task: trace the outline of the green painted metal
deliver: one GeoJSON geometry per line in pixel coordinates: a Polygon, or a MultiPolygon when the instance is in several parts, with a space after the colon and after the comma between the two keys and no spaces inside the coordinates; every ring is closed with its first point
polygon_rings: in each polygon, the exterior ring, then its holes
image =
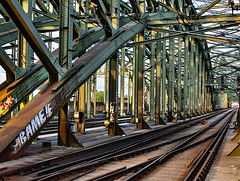
{"type": "MultiPolygon", "coordinates": [[[[161,112],[161,116],[163,119],[167,116],[165,114],[166,112],[166,60],[167,62],[166,55],[166,40],[164,40],[162,46],[162,90],[161,109],[162,107],[161,112]]],[[[166,36],[165,32],[164,34],[163,32],[163,36],[166,36]]]]}
{"type": "MultiPolygon", "coordinates": [[[[151,67],[150,72],[150,121],[153,121],[154,119],[155,109],[154,92],[155,84],[155,55],[156,43],[152,43],[151,46],[151,50],[150,67],[151,67]]],[[[156,106],[156,109],[158,109],[158,116],[161,116],[159,115],[160,111],[160,91],[157,91],[159,92],[158,97],[156,94],[156,104],[158,101],[158,106],[156,106]]],[[[160,58],[161,54],[159,57],[160,49],[160,45],[159,47],[160,42],[159,41],[157,48],[158,49],[157,52],[157,66],[160,66],[160,58]]],[[[151,38],[154,39],[155,37],[155,31],[151,31],[151,38]]],[[[160,90],[160,83],[156,84],[156,89],[158,89],[160,90]]],[[[158,69],[156,71],[157,77],[160,73],[160,70],[158,69]]],[[[160,78],[156,81],[160,81],[160,78]]]]}
{"type": "Polygon", "coordinates": [[[199,97],[198,93],[199,93],[198,87],[199,77],[199,45],[200,44],[196,43],[195,50],[195,75],[194,90],[195,100],[194,109],[196,114],[198,115],[199,113],[198,104],[199,106],[199,97]]]}
{"type": "Polygon", "coordinates": [[[181,115],[182,109],[182,105],[183,107],[182,100],[183,100],[182,97],[182,74],[181,76],[182,72],[182,38],[180,38],[182,37],[178,38],[178,66],[177,83],[177,119],[182,119],[182,113],[181,115]]]}
{"type": "Polygon", "coordinates": [[[194,62],[195,64],[194,55],[194,39],[192,38],[190,38],[190,46],[191,50],[190,48],[189,63],[189,84],[190,82],[189,87],[189,99],[190,105],[189,103],[190,107],[190,115],[192,118],[195,114],[194,109],[194,81],[194,62]]]}
{"type": "Polygon", "coordinates": [[[3,49],[4,48],[0,47],[0,64],[8,73],[12,74],[12,78],[9,80],[6,81],[11,82],[12,82],[20,78],[26,71],[26,69],[19,67],[18,67],[14,64],[12,59],[10,59],[10,58],[7,54],[3,49]]]}
{"type": "Polygon", "coordinates": [[[184,106],[183,108],[184,112],[184,116],[187,117],[188,117],[189,106],[188,99],[189,94],[188,93],[188,87],[189,83],[188,74],[189,70],[188,67],[189,51],[189,37],[187,36],[185,37],[184,50],[184,95],[183,102],[184,106]]]}
{"type": "Polygon", "coordinates": [[[13,159],[20,156],[21,154],[29,145],[36,137],[40,131],[55,114],[66,102],[79,87],[99,68],[127,41],[143,30],[145,28],[144,25],[131,22],[124,27],[120,28],[120,32],[119,36],[108,41],[100,43],[85,54],[79,58],[78,62],[69,74],[65,78],[60,84],[55,84],[49,87],[41,94],[37,96],[26,106],[19,112],[18,117],[14,117],[11,121],[4,125],[4,126],[0,131],[1,146],[0,148],[1,156],[0,154],[1,161],[6,160],[13,159]],[[26,129],[30,129],[29,126],[36,115],[42,116],[41,125],[32,132],[29,137],[25,137],[26,129]],[[11,128],[11,124],[16,124],[21,116],[24,120],[23,122],[19,123],[22,126],[16,127],[10,134],[9,130],[11,128]],[[28,114],[27,118],[24,118],[23,117],[26,116],[25,111],[28,112],[32,105],[35,110],[28,114]],[[6,130],[9,134],[6,137],[6,130]],[[42,100],[40,105],[38,101],[42,100]]]}
{"type": "Polygon", "coordinates": [[[169,63],[168,80],[168,121],[171,122],[174,118],[173,119],[174,109],[174,39],[170,39],[169,42],[169,63]]]}
{"type": "MultiPolygon", "coordinates": [[[[11,109],[4,114],[6,115],[19,105],[23,99],[39,87],[42,83],[46,81],[48,77],[48,73],[41,65],[37,65],[31,69],[22,79],[20,82],[16,81],[11,84],[3,90],[4,92],[1,91],[1,95],[3,95],[3,97],[1,97],[0,101],[3,101],[7,96],[12,95],[15,100],[13,104],[11,105],[11,109]],[[13,91],[11,91],[7,92],[8,88],[13,91]]],[[[73,48],[74,52],[73,53],[73,58],[75,58],[80,55],[93,43],[94,43],[99,40],[99,39],[103,34],[103,30],[97,29],[95,30],[91,30],[86,33],[78,38],[75,42],[73,48]]],[[[25,73],[25,70],[20,67],[16,69],[17,77],[14,77],[17,78],[21,78],[17,76],[19,76],[25,73]]],[[[2,56],[6,55],[6,60],[4,58],[4,61],[12,62],[8,58],[7,60],[7,56],[4,52],[1,52],[1,56],[2,56]]],[[[53,55],[55,55],[57,60],[58,60],[58,49],[53,52],[53,55]]],[[[14,68],[14,65],[11,66],[14,68]]],[[[1,62],[2,64],[5,62],[1,62]]]]}
{"type": "Polygon", "coordinates": [[[49,74],[50,82],[53,82],[57,80],[62,78],[66,72],[67,71],[62,68],[61,68],[57,62],[55,62],[54,58],[47,48],[45,44],[42,40],[36,29],[33,24],[27,16],[21,6],[17,0],[7,1],[8,0],[4,0],[0,2],[11,17],[14,22],[28,42],[32,48],[41,60],[49,74]]]}
{"type": "MultiPolygon", "coordinates": [[[[236,74],[239,69],[236,64],[239,58],[236,53],[239,46],[238,40],[228,35],[236,35],[237,31],[234,27],[239,25],[240,16],[234,12],[226,15],[212,16],[208,14],[204,17],[200,17],[194,6],[185,6],[184,1],[161,0],[159,4],[153,1],[147,0],[124,2],[119,0],[103,1],[92,1],[97,3],[97,7],[88,1],[74,1],[74,6],[65,12],[69,15],[60,16],[63,14],[60,4],[60,0],[49,0],[49,2],[36,0],[32,1],[34,10],[33,14],[28,13],[29,17],[33,16],[32,24],[35,34],[25,32],[25,36],[30,36],[34,40],[40,34],[42,45],[46,43],[49,45],[46,52],[49,64],[60,61],[60,65],[72,71],[62,76],[63,80],[49,90],[47,84],[44,88],[49,94],[45,105],[53,102],[55,113],[64,105],[71,95],[66,90],[75,91],[94,74],[101,65],[114,55],[119,49],[124,47],[126,59],[124,66],[129,79],[128,100],[128,113],[132,102],[132,112],[135,116],[134,121],[142,120],[142,110],[138,116],[138,109],[143,107],[143,96],[138,97],[145,92],[145,86],[149,86],[148,101],[150,96],[150,120],[154,119],[154,89],[156,89],[156,107],[155,117],[158,124],[159,110],[164,119],[167,105],[170,114],[174,109],[174,83],[177,76],[177,112],[180,117],[182,108],[185,116],[212,110],[213,98],[213,93],[219,91],[219,84],[212,84],[211,80],[224,74],[233,80],[232,84],[225,84],[231,88],[227,92],[232,94],[235,87],[233,85],[236,80],[236,74]],[[51,41],[59,42],[52,32],[60,28],[63,33],[60,39],[60,49],[50,53],[52,46],[51,41]],[[182,55],[180,44],[177,51],[177,45],[171,43],[177,38],[179,39],[179,45],[185,38],[185,51],[182,55]],[[66,67],[63,59],[78,59],[71,68],[71,60],[66,67]],[[143,34],[146,39],[139,41],[139,35],[135,36],[137,41],[133,42],[133,37],[144,30],[143,34]],[[59,21],[62,17],[69,25],[59,25],[59,21]],[[162,37],[151,36],[150,31],[152,35],[157,32],[164,33],[162,37]],[[211,30],[218,32],[217,36],[208,34],[211,30]],[[182,95],[181,82],[184,88],[183,101],[181,101],[182,95]],[[202,23],[212,23],[207,29],[202,23]],[[178,65],[178,74],[175,74],[175,65],[178,65]],[[87,50],[90,46],[95,47],[92,51],[87,50]],[[181,25],[173,27],[177,30],[172,30],[172,25],[181,25]],[[232,64],[225,66],[224,61],[232,64]],[[184,60],[184,72],[180,69],[183,68],[183,58],[184,60]],[[153,87],[154,80],[156,76],[156,83],[153,87]],[[82,33],[91,28],[88,33],[82,33]],[[168,93],[168,103],[165,102],[168,93]],[[72,45],[72,38],[76,39],[72,45]],[[196,43],[193,47],[193,38],[196,43]],[[156,75],[153,71],[156,66],[156,75]],[[59,52],[61,58],[57,59],[59,52]],[[92,14],[94,9],[97,14],[92,14]],[[60,94],[65,96],[60,99],[60,94]],[[93,29],[94,25],[99,27],[93,29]],[[189,38],[191,45],[189,49],[189,38]],[[128,26],[123,26],[130,22],[128,26]],[[116,30],[121,27],[120,31],[116,30]],[[146,56],[143,58],[144,52],[146,56]]],[[[4,101],[8,95],[13,95],[15,100],[9,112],[15,107],[30,93],[47,80],[48,74],[44,67],[32,68],[25,76],[9,85],[5,82],[0,87],[2,89],[0,99],[4,101]],[[30,90],[24,92],[24,86],[30,90]]],[[[19,18],[13,16],[13,21],[7,22],[9,18],[6,13],[0,10],[6,19],[1,18],[0,35],[0,44],[7,52],[11,51],[12,59],[16,60],[16,50],[20,51],[19,55],[32,55],[23,49],[25,43],[20,36],[19,41],[19,48],[17,49],[18,30],[14,24],[19,18]]],[[[7,78],[12,80],[16,79],[16,72],[11,70],[21,71],[12,62],[6,54],[2,53],[5,57],[1,64],[8,68],[7,78]]],[[[105,84],[105,110],[109,113],[109,85],[105,84]]],[[[49,107],[40,109],[34,100],[30,105],[37,105],[36,112],[31,116],[36,116],[37,111],[50,110],[49,107]]],[[[17,28],[29,21],[24,18],[18,22],[17,28]]],[[[9,13],[17,4],[17,0],[13,0],[13,6],[7,8],[9,13]]],[[[20,17],[25,15],[19,6],[15,14],[20,13],[20,17]]],[[[44,53],[36,52],[41,60],[43,60],[44,53]]],[[[202,13],[213,6],[211,5],[203,9],[202,13]]],[[[27,23],[20,31],[29,28],[27,23]]],[[[63,8],[69,5],[65,0],[63,8]]],[[[35,42],[31,45],[41,48],[35,42]]],[[[121,112],[123,112],[122,104],[123,100],[121,98],[121,112]]],[[[27,125],[28,120],[21,123],[27,125]]],[[[8,137],[4,143],[10,142],[8,137]]],[[[25,61],[18,58],[20,63],[25,61]]],[[[2,0],[3,4],[9,0],[2,0]]],[[[106,65],[106,72],[110,69],[106,65]]],[[[18,135],[19,130],[13,134],[18,135]]],[[[22,72],[17,77],[21,78],[22,72]]],[[[20,0],[24,3],[28,0],[20,0]]],[[[23,111],[18,112],[22,115],[23,111]]],[[[114,109],[117,113],[116,106],[114,109]]]]}
{"type": "Polygon", "coordinates": [[[124,85],[125,69],[125,48],[122,48],[121,51],[121,81],[120,88],[121,86],[120,93],[120,116],[124,116],[125,115],[124,110],[124,85]]]}

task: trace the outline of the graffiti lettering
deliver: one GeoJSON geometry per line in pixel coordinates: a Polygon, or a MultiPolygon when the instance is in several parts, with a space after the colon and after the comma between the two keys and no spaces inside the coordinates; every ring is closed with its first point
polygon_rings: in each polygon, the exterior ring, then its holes
{"type": "Polygon", "coordinates": [[[30,122],[30,123],[26,125],[26,126],[19,134],[15,140],[15,144],[13,145],[14,153],[16,153],[34,134],[45,122],[52,114],[52,108],[50,104],[50,103],[43,107],[42,109],[30,122]]]}
{"type": "Polygon", "coordinates": [[[9,95],[6,99],[0,102],[0,118],[6,114],[10,109],[12,104],[13,104],[13,100],[12,95],[9,95]]]}

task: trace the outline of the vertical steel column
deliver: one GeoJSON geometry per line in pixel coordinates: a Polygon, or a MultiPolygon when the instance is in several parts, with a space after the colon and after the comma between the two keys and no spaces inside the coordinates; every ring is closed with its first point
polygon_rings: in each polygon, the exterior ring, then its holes
{"type": "MultiPolygon", "coordinates": [[[[84,11],[79,10],[81,11],[79,11],[79,15],[85,16],[84,15],[89,13],[89,8],[88,10],[89,4],[89,2],[84,0],[79,0],[79,5],[81,5],[81,7],[87,6],[84,8],[84,11]]],[[[87,28],[87,24],[89,21],[87,17],[85,20],[85,23],[84,21],[80,21],[80,25],[81,29],[85,30],[86,32],[87,28]]]]}
{"type": "MultiPolygon", "coordinates": [[[[167,116],[165,114],[166,112],[166,60],[167,62],[166,53],[166,40],[164,40],[162,46],[162,102],[161,106],[162,106],[161,118],[163,119],[167,116]]],[[[163,37],[166,36],[166,33],[163,33],[163,37]]],[[[164,29],[167,27],[163,27],[164,29]]]]}
{"type": "MultiPolygon", "coordinates": [[[[60,43],[59,58],[59,64],[64,68],[71,69],[72,67],[72,31],[71,24],[70,10],[72,9],[72,0],[67,1],[63,0],[61,0],[60,7],[60,40],[59,45],[60,43]]],[[[68,105],[67,103],[60,109],[58,117],[59,121],[58,134],[58,144],[62,146],[81,146],[78,142],[77,140],[70,129],[68,124],[69,120],[68,115],[68,105]]]]}
{"type": "MultiPolygon", "coordinates": [[[[131,121],[132,123],[136,123],[135,122],[137,118],[137,93],[136,89],[137,85],[136,82],[137,84],[137,75],[138,69],[137,62],[138,56],[137,51],[138,53],[138,47],[134,47],[133,50],[133,57],[132,70],[133,74],[132,75],[133,79],[132,84],[133,86],[132,93],[133,91],[132,98],[133,96],[132,101],[132,115],[134,116],[131,121]]],[[[136,35],[135,39],[134,37],[134,42],[137,42],[138,38],[138,35],[136,35]]]]}
{"type": "MultiPolygon", "coordinates": [[[[18,34],[18,51],[17,56],[18,54],[17,62],[18,65],[16,66],[24,68],[28,70],[31,68],[31,55],[32,51],[30,46],[27,42],[27,41],[24,37],[20,31],[18,34]]],[[[26,13],[27,14],[29,19],[32,20],[32,1],[30,0],[21,0],[19,1],[23,9],[26,13]]],[[[19,110],[21,110],[25,105],[28,101],[27,98],[20,103],[19,110]]],[[[7,77],[9,81],[9,73],[7,73],[7,77]]]]}
{"type": "Polygon", "coordinates": [[[192,36],[190,40],[191,44],[190,59],[189,63],[190,69],[189,67],[190,71],[189,75],[190,87],[189,86],[190,93],[190,117],[196,116],[194,114],[194,38],[193,40],[192,36]]]}
{"type": "Polygon", "coordinates": [[[178,80],[177,85],[177,119],[182,120],[184,119],[181,113],[182,109],[182,93],[181,80],[182,82],[181,78],[182,64],[182,37],[179,37],[178,40],[178,73],[177,77],[178,75],[177,82],[178,80]]]}
{"type": "Polygon", "coordinates": [[[63,146],[71,146],[78,147],[82,147],[84,146],[80,144],[77,139],[73,134],[69,127],[68,122],[68,103],[64,103],[66,104],[60,109],[58,116],[59,117],[58,128],[58,145],[63,146]]]}
{"type": "MultiPolygon", "coordinates": [[[[32,51],[30,46],[27,42],[27,41],[21,33],[19,31],[18,40],[18,67],[20,67],[25,68],[29,70],[31,67],[31,57],[32,51]]],[[[20,4],[21,4],[23,9],[26,13],[30,20],[32,20],[32,0],[20,0],[20,4]]]]}
{"type": "Polygon", "coordinates": [[[199,104],[198,109],[200,114],[203,114],[202,107],[203,103],[202,94],[202,85],[203,87],[202,80],[202,66],[203,68],[202,63],[202,52],[199,51],[199,74],[198,89],[199,104]]]}
{"type": "Polygon", "coordinates": [[[174,101],[174,39],[169,39],[169,65],[168,82],[168,122],[172,122],[174,119],[173,115],[174,109],[173,111],[174,103],[173,105],[174,101]]]}
{"type": "Polygon", "coordinates": [[[73,32],[72,23],[72,19],[70,15],[72,10],[73,10],[73,4],[72,0],[60,0],[60,30],[59,35],[60,33],[59,42],[60,47],[59,56],[59,64],[63,67],[68,69],[69,71],[72,67],[72,50],[73,32]]]}
{"type": "Polygon", "coordinates": [[[58,134],[58,145],[63,146],[68,146],[67,137],[67,123],[68,115],[67,117],[68,113],[68,103],[66,103],[60,110],[58,115],[59,119],[58,126],[58,132],[61,134],[58,134]]]}
{"type": "MultiPolygon", "coordinates": [[[[137,73],[137,99],[137,117],[136,121],[137,125],[137,128],[142,129],[148,129],[150,128],[146,122],[144,121],[143,116],[143,90],[144,92],[143,86],[143,82],[144,58],[144,45],[139,45],[137,50],[138,58],[136,64],[138,68],[137,73]]],[[[144,39],[143,35],[144,34],[140,33],[138,35],[138,41],[143,41],[144,39]]]]}
{"type": "Polygon", "coordinates": [[[184,47],[185,45],[184,56],[184,97],[183,101],[184,105],[184,117],[189,117],[188,111],[189,105],[188,105],[189,103],[188,94],[189,96],[188,91],[188,83],[189,85],[188,76],[188,70],[189,72],[188,66],[188,62],[189,56],[188,58],[189,54],[188,55],[189,47],[189,37],[187,36],[185,36],[185,42],[184,47]]]}
{"type": "Polygon", "coordinates": [[[96,72],[93,76],[93,92],[92,90],[93,94],[92,92],[93,97],[92,95],[93,105],[93,115],[96,116],[96,84],[97,80],[95,79],[97,79],[96,72]]]}
{"type": "Polygon", "coordinates": [[[110,58],[110,62],[109,81],[109,103],[110,101],[109,110],[110,110],[109,119],[108,132],[109,135],[123,135],[124,133],[117,123],[118,119],[118,105],[117,82],[118,70],[117,57],[117,53],[112,57],[110,58]]]}
{"type": "MultiPolygon", "coordinates": [[[[161,41],[157,41],[156,46],[157,46],[156,49],[157,47],[156,54],[156,88],[155,105],[155,124],[166,124],[162,119],[160,115],[160,105],[161,107],[160,103],[161,83],[161,51],[162,49],[161,45],[161,41]]],[[[161,33],[157,33],[157,37],[161,37],[161,33]]]]}
{"type": "Polygon", "coordinates": [[[104,105],[106,116],[107,118],[109,115],[109,59],[105,64],[105,73],[104,88],[104,105]]]}
{"type": "Polygon", "coordinates": [[[198,71],[199,67],[199,44],[200,43],[196,42],[195,51],[195,56],[196,54],[195,59],[195,82],[194,86],[195,85],[194,87],[195,91],[194,89],[195,99],[195,107],[194,107],[196,115],[199,115],[199,108],[198,110],[199,102],[199,98],[198,94],[199,90],[198,91],[199,87],[198,89],[199,73],[198,71]]]}
{"type": "Polygon", "coordinates": [[[125,48],[120,49],[122,50],[121,53],[121,89],[120,104],[120,116],[124,116],[125,115],[124,110],[124,84],[125,68],[125,48]]]}
{"type": "Polygon", "coordinates": [[[91,78],[89,78],[87,82],[87,101],[86,99],[87,107],[87,119],[91,119],[91,78]]]}
{"type": "Polygon", "coordinates": [[[131,93],[131,85],[130,72],[128,72],[128,93],[127,106],[127,111],[128,115],[130,111],[130,107],[131,93]]]}
{"type": "Polygon", "coordinates": [[[85,122],[84,113],[85,115],[84,106],[84,100],[85,96],[84,92],[85,86],[84,84],[79,88],[78,93],[78,103],[79,119],[77,123],[76,121],[76,132],[86,133],[85,132],[85,122]]]}
{"type": "MultiPolygon", "coordinates": [[[[151,52],[150,65],[151,69],[150,70],[150,92],[149,90],[150,98],[150,119],[148,120],[153,121],[154,119],[155,105],[154,104],[154,90],[155,84],[154,86],[155,79],[154,74],[155,76],[155,42],[151,44],[151,52]]],[[[154,39],[155,37],[155,31],[151,31],[151,38],[154,39]]],[[[156,106],[159,109],[159,110],[155,112],[157,113],[158,111],[158,115],[160,111],[159,106],[160,105],[159,103],[158,107],[156,106]]],[[[159,56],[160,55],[161,57],[161,54],[159,49],[157,56],[159,56]]],[[[160,48],[159,44],[157,48],[160,49],[160,48]]],[[[160,102],[160,96],[159,98],[159,102],[160,102]]],[[[160,57],[158,61],[160,61],[160,57]]],[[[161,44],[161,42],[158,43],[161,44]]],[[[157,116],[160,117],[160,115],[157,116]]],[[[157,95],[156,96],[157,98],[157,95]]],[[[157,123],[157,120],[156,121],[157,123]]]]}
{"type": "Polygon", "coordinates": [[[209,110],[209,88],[207,85],[206,90],[205,96],[206,106],[206,111],[208,114],[209,110]]]}
{"type": "Polygon", "coordinates": [[[111,19],[113,31],[113,34],[117,31],[119,27],[120,11],[120,0],[110,0],[111,4],[111,8],[110,6],[111,12],[111,19]]]}
{"type": "Polygon", "coordinates": [[[206,113],[206,98],[205,100],[206,94],[205,79],[206,72],[205,69],[205,61],[203,58],[203,65],[202,69],[203,67],[202,76],[202,98],[203,102],[202,107],[203,112],[206,113]]]}

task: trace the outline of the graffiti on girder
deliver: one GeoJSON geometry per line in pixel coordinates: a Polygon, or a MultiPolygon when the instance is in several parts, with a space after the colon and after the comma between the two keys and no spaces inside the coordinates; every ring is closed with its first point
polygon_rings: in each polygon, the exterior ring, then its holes
{"type": "Polygon", "coordinates": [[[6,99],[0,102],[0,118],[6,114],[10,109],[12,104],[13,104],[13,99],[12,95],[8,95],[6,99]]]}

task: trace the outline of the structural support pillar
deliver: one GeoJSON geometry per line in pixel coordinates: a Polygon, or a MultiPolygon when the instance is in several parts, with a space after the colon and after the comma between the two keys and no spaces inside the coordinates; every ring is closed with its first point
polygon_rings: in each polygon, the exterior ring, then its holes
{"type": "MultiPolygon", "coordinates": [[[[137,88],[136,90],[137,86],[137,76],[138,68],[137,64],[138,58],[138,49],[137,47],[133,47],[133,55],[132,72],[132,94],[133,92],[132,97],[132,113],[133,117],[131,121],[131,123],[136,123],[137,115],[137,88]]],[[[135,39],[134,37],[134,42],[137,42],[138,38],[139,35],[136,35],[135,39]]]]}
{"type": "Polygon", "coordinates": [[[174,119],[173,115],[174,113],[174,108],[173,110],[174,104],[174,39],[170,39],[169,42],[169,65],[168,82],[168,122],[172,122],[174,119]]]}
{"type": "Polygon", "coordinates": [[[199,75],[198,88],[199,102],[198,109],[200,112],[198,113],[203,114],[202,105],[203,105],[202,92],[202,85],[203,87],[202,80],[202,66],[203,68],[202,61],[202,52],[199,51],[199,75]]]}
{"type": "MultiPolygon", "coordinates": [[[[72,67],[72,37],[71,28],[69,28],[70,24],[70,18],[71,20],[70,14],[71,4],[72,6],[71,0],[67,1],[63,0],[61,0],[60,7],[60,42],[61,46],[59,52],[59,64],[64,68],[71,69],[72,67]]],[[[58,144],[61,146],[82,146],[73,134],[69,127],[68,109],[68,105],[67,103],[60,109],[58,117],[59,121],[58,134],[58,144]]]]}
{"type": "MultiPolygon", "coordinates": [[[[143,118],[143,90],[144,92],[143,85],[143,81],[144,57],[144,45],[140,45],[136,48],[138,49],[137,53],[138,55],[138,59],[136,63],[137,67],[138,67],[137,74],[137,106],[137,120],[136,118],[137,128],[140,129],[150,129],[150,128],[143,118]]],[[[138,41],[143,41],[144,39],[144,38],[142,33],[139,33],[138,36],[138,41]]]]}
{"type": "MultiPolygon", "coordinates": [[[[32,51],[30,46],[27,42],[27,41],[21,33],[22,32],[19,32],[18,39],[18,67],[20,67],[25,68],[29,70],[31,67],[31,57],[32,51]]],[[[21,4],[23,9],[31,20],[32,20],[32,1],[30,0],[20,0],[20,4],[21,4]]]]}
{"type": "Polygon", "coordinates": [[[128,93],[127,106],[127,113],[128,115],[130,111],[131,99],[132,99],[131,94],[131,85],[130,72],[128,72],[128,93]]]}
{"type": "MultiPolygon", "coordinates": [[[[161,117],[163,120],[166,116],[166,89],[166,60],[167,62],[166,53],[166,40],[164,40],[162,46],[162,100],[161,98],[162,102],[161,105],[162,109],[161,110],[161,117]]],[[[163,37],[166,36],[166,33],[163,33],[163,37]]],[[[164,26],[163,28],[165,28],[164,26]]]]}
{"type": "Polygon", "coordinates": [[[181,120],[186,119],[182,116],[181,111],[182,113],[182,93],[181,80],[182,58],[182,37],[179,37],[178,42],[178,75],[177,82],[178,80],[177,85],[177,119],[179,120],[181,120]]]}
{"type": "MultiPolygon", "coordinates": [[[[165,125],[166,124],[162,119],[160,115],[160,101],[161,85],[161,47],[162,49],[161,44],[161,42],[159,41],[157,42],[156,59],[156,88],[155,105],[155,124],[161,124],[165,125]]],[[[159,37],[162,35],[159,33],[158,32],[157,37],[159,37]]]]}
{"type": "MultiPolygon", "coordinates": [[[[154,86],[155,81],[154,77],[155,71],[155,42],[151,44],[151,50],[150,67],[151,67],[150,72],[150,92],[149,90],[150,98],[150,119],[148,120],[153,121],[154,119],[155,106],[154,103],[154,90],[155,84],[154,86]]],[[[151,38],[154,39],[155,37],[155,31],[151,31],[151,38]]],[[[158,115],[160,118],[159,112],[160,114],[160,108],[159,110],[155,112],[157,113],[158,111],[158,115]]],[[[161,57],[161,55],[160,51],[158,51],[160,55],[161,57]]],[[[159,49],[160,49],[160,47],[156,47],[159,49]]],[[[155,124],[157,121],[156,119],[155,124]]],[[[161,44],[161,42],[158,43],[161,44]]],[[[159,109],[159,104],[158,107],[159,109]]],[[[158,57],[158,54],[157,55],[158,57]]],[[[160,59],[159,60],[160,62],[160,59]]],[[[160,99],[159,100],[160,102],[160,99]]]]}
{"type": "Polygon", "coordinates": [[[190,43],[191,41],[191,49],[190,53],[189,68],[190,72],[189,73],[189,79],[190,85],[189,85],[190,105],[190,117],[194,117],[195,116],[194,111],[194,40],[191,36],[190,43]]]}
{"type": "Polygon", "coordinates": [[[109,115],[109,59],[105,64],[105,78],[104,83],[105,81],[104,86],[104,105],[106,117],[110,116],[109,115]]]}
{"type": "Polygon", "coordinates": [[[72,0],[60,0],[60,33],[59,31],[60,36],[59,43],[61,46],[61,51],[59,51],[59,55],[60,65],[63,67],[68,69],[69,71],[72,67],[72,50],[73,32],[72,28],[70,28],[72,24],[72,19],[70,15],[71,12],[73,8],[72,9],[73,2],[72,4],[72,0]]]}
{"type": "Polygon", "coordinates": [[[84,115],[85,113],[84,108],[85,88],[85,84],[84,84],[79,88],[78,93],[78,112],[76,112],[76,113],[78,117],[78,119],[75,119],[76,125],[76,132],[85,133],[85,120],[84,115]]]}
{"type": "Polygon", "coordinates": [[[184,108],[183,106],[184,110],[184,117],[186,117],[186,118],[190,117],[188,113],[189,103],[188,95],[189,97],[188,90],[188,83],[189,85],[188,78],[188,74],[189,68],[188,70],[188,65],[189,53],[188,55],[189,47],[189,37],[187,36],[185,36],[185,40],[184,61],[184,96],[183,100],[184,108]]]}
{"type": "Polygon", "coordinates": [[[124,110],[124,84],[125,68],[125,48],[122,48],[121,57],[121,86],[120,84],[121,88],[120,103],[120,116],[124,116],[125,115],[124,110]]]}
{"type": "Polygon", "coordinates": [[[195,57],[195,76],[194,91],[195,99],[194,103],[195,101],[194,107],[195,113],[196,115],[200,115],[199,112],[198,106],[199,104],[198,88],[199,76],[199,44],[200,43],[196,42],[195,51],[196,56],[195,57]]]}
{"type": "Polygon", "coordinates": [[[73,134],[69,127],[68,122],[68,103],[67,103],[60,109],[59,113],[58,118],[59,116],[58,133],[58,145],[63,146],[68,146],[83,147],[78,141],[76,137],[73,134]]]}
{"type": "Polygon", "coordinates": [[[93,97],[92,95],[93,103],[93,115],[96,116],[96,80],[97,82],[96,78],[97,80],[96,74],[96,72],[93,76],[93,97]]]}
{"type": "Polygon", "coordinates": [[[118,69],[117,58],[117,52],[112,58],[111,56],[110,63],[109,82],[109,100],[110,104],[109,107],[110,113],[109,117],[108,134],[111,135],[123,135],[125,134],[118,124],[118,105],[117,82],[118,69]]]}
{"type": "Polygon", "coordinates": [[[89,78],[89,80],[87,82],[87,93],[86,91],[87,97],[86,95],[87,99],[86,101],[87,107],[86,105],[87,111],[87,119],[91,119],[91,78],[89,78]]]}

